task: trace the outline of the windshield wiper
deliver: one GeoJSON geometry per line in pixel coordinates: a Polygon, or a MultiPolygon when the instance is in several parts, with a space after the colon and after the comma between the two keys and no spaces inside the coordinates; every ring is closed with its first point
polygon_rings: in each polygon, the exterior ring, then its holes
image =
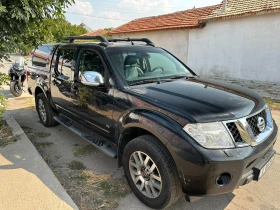
{"type": "Polygon", "coordinates": [[[138,85],[152,83],[160,83],[160,81],[158,80],[140,80],[142,81],[138,81],[130,84],[130,86],[138,85]]]}
{"type": "Polygon", "coordinates": [[[195,76],[191,76],[181,75],[177,75],[179,76],[175,76],[168,79],[176,79],[187,78],[185,79],[195,78],[195,76]]]}

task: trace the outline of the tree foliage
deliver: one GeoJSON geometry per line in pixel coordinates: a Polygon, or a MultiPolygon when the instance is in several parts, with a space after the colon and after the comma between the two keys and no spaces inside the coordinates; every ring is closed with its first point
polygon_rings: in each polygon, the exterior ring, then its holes
{"type": "Polygon", "coordinates": [[[83,27],[79,25],[74,25],[69,22],[64,18],[60,18],[52,19],[46,18],[44,22],[44,27],[48,28],[48,36],[46,41],[45,39],[46,44],[48,42],[60,42],[62,41],[64,36],[76,36],[87,33],[87,30],[83,27]]]}
{"type": "Polygon", "coordinates": [[[7,59],[9,52],[17,48],[20,43],[26,46],[35,47],[45,42],[44,41],[49,39],[50,32],[48,30],[44,25],[47,19],[51,20],[55,19],[64,18],[64,9],[66,8],[74,2],[74,0],[0,0],[0,23],[1,27],[0,36],[0,60],[7,59]]]}
{"type": "MultiPolygon", "coordinates": [[[[0,89],[2,88],[2,84],[3,85],[9,81],[9,79],[10,79],[8,75],[0,72],[0,89]]],[[[6,99],[7,98],[3,95],[5,94],[0,93],[0,116],[5,110],[3,104],[6,99]]]]}

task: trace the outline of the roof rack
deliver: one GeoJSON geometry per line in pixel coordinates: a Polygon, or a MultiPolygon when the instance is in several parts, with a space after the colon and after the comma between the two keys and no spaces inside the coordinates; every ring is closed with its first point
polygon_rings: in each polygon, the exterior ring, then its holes
{"type": "Polygon", "coordinates": [[[69,36],[62,38],[65,40],[69,40],[70,43],[73,43],[75,39],[76,40],[100,40],[98,41],[108,43],[108,41],[105,37],[101,36],[69,36]]]}
{"type": "Polygon", "coordinates": [[[133,45],[133,41],[137,41],[144,42],[148,45],[155,47],[155,44],[150,40],[146,38],[126,38],[120,39],[122,38],[116,39],[112,38],[108,39],[102,36],[68,36],[63,38],[65,40],[69,40],[70,43],[73,43],[75,39],[76,40],[98,40],[104,44],[108,44],[110,42],[120,42],[118,41],[132,42],[133,45]]]}
{"type": "Polygon", "coordinates": [[[124,41],[128,42],[139,41],[144,42],[148,45],[155,47],[155,44],[150,40],[146,38],[131,38],[117,39],[112,38],[108,39],[109,42],[113,42],[124,41]]]}

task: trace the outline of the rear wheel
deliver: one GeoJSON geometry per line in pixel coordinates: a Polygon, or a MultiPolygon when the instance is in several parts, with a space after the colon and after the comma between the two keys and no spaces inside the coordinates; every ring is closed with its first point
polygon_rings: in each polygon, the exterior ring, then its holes
{"type": "Polygon", "coordinates": [[[172,158],[165,147],[161,144],[158,141],[155,137],[148,135],[144,135],[136,138],[129,142],[125,148],[123,156],[123,164],[126,177],[131,188],[134,193],[143,203],[152,208],[159,209],[165,208],[177,201],[182,192],[181,190],[178,173],[172,158]]]}
{"type": "Polygon", "coordinates": [[[47,127],[50,127],[58,124],[54,119],[55,114],[45,96],[43,93],[39,93],[36,97],[36,110],[37,108],[38,115],[42,124],[47,127]]]}
{"type": "Polygon", "coordinates": [[[21,86],[19,86],[17,81],[11,81],[10,84],[10,90],[12,94],[16,97],[18,97],[22,95],[22,91],[23,91],[21,86]]]}

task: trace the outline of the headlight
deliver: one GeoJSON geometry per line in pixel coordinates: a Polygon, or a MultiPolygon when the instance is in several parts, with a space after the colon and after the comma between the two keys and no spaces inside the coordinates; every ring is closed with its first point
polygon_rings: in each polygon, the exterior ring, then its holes
{"type": "Polygon", "coordinates": [[[226,148],[234,148],[235,146],[230,135],[224,125],[220,122],[216,122],[212,123],[205,123],[187,124],[183,129],[203,147],[211,149],[226,148]]]}

